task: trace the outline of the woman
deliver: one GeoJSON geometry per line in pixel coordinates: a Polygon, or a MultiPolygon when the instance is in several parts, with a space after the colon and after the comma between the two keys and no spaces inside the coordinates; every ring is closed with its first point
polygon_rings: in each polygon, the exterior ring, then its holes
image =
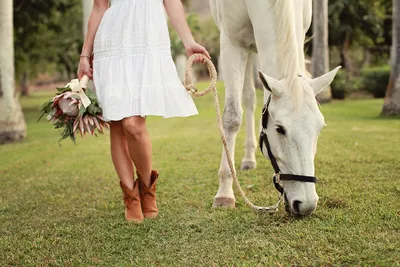
{"type": "Polygon", "coordinates": [[[195,53],[202,53],[210,58],[205,48],[195,42],[186,21],[182,3],[178,0],[111,0],[111,7],[108,0],[94,0],[93,9],[88,22],[88,31],[82,51],[78,72],[78,78],[87,75],[94,80],[97,95],[103,110],[104,119],[111,122],[110,132],[112,160],[119,178],[124,200],[126,206],[125,215],[126,220],[141,223],[145,217],[152,218],[158,215],[155,192],[158,175],[157,171],[152,170],[152,146],[146,126],[146,115],[154,115],[168,117],[183,117],[197,114],[197,110],[192,100],[183,87],[179,79],[171,56],[169,34],[164,12],[164,8],[181,39],[189,56],[195,53]],[[135,166],[138,179],[134,180],[134,168],[135,166]],[[92,70],[90,60],[92,54],[94,58],[92,70]]]}

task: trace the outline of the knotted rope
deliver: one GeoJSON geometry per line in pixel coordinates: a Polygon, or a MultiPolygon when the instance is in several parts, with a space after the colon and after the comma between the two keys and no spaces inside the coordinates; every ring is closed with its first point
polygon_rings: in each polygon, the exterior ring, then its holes
{"type": "Polygon", "coordinates": [[[214,101],[214,105],[216,113],[216,117],[219,131],[221,139],[228,162],[231,174],[235,185],[247,206],[257,211],[272,212],[276,212],[282,199],[282,195],[279,199],[276,205],[268,207],[263,207],[254,205],[246,196],[238,180],[232,159],[231,159],[224,132],[223,128],[218,96],[216,87],[217,79],[217,72],[215,67],[211,60],[202,54],[193,54],[187,61],[185,74],[184,81],[184,85],[189,94],[196,97],[200,97],[205,95],[212,91],[213,91],[214,101]],[[204,60],[207,65],[211,81],[210,86],[205,90],[200,93],[192,82],[192,67],[195,59],[200,57],[204,60]]]}

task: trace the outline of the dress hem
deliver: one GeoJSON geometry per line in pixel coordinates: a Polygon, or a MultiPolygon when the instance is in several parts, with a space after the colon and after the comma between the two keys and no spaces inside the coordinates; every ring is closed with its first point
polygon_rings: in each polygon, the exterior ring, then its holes
{"type": "Polygon", "coordinates": [[[150,116],[163,117],[164,119],[173,118],[178,118],[189,117],[193,116],[198,115],[198,112],[194,113],[179,115],[167,115],[154,113],[136,114],[135,113],[111,118],[106,118],[103,113],[103,117],[104,121],[109,122],[116,121],[120,121],[126,118],[128,118],[136,116],[145,117],[150,116]]]}

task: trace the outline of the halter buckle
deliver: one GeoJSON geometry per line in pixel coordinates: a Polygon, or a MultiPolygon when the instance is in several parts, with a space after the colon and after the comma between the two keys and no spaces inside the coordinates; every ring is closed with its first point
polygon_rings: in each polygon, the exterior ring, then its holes
{"type": "Polygon", "coordinates": [[[274,174],[275,180],[276,183],[280,183],[281,179],[280,181],[280,173],[279,172],[274,174]]]}

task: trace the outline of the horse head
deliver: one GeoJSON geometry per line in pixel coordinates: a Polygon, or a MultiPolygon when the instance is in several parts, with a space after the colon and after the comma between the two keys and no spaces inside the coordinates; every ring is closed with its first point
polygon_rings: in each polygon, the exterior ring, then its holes
{"type": "Polygon", "coordinates": [[[291,80],[287,79],[278,80],[260,72],[260,77],[265,89],[271,93],[268,101],[264,107],[265,125],[263,125],[261,135],[265,134],[266,141],[261,146],[264,155],[269,157],[274,166],[275,172],[280,172],[274,177],[277,179],[278,187],[282,188],[283,193],[287,204],[287,210],[297,215],[305,215],[309,214],[316,208],[318,200],[315,184],[315,172],[314,161],[317,149],[317,141],[320,133],[325,124],[324,119],[315,97],[321,91],[331,83],[340,67],[320,77],[313,79],[301,76],[295,77],[291,80]],[[279,176],[288,178],[279,180],[279,176]]]}

